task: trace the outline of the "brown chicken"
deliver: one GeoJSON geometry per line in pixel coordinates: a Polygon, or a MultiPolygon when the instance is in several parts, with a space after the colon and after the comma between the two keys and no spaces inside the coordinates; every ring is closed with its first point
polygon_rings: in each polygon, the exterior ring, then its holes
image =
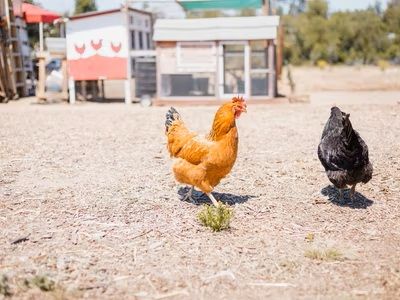
{"type": "Polygon", "coordinates": [[[246,112],[246,104],[243,98],[235,97],[231,101],[224,104],[220,107],[216,113],[210,133],[204,137],[188,130],[175,108],[171,107],[167,113],[165,122],[167,139],[167,146],[171,156],[177,158],[173,166],[173,170],[176,180],[181,183],[190,185],[191,189],[183,200],[189,199],[194,202],[192,195],[195,186],[209,197],[216,207],[218,203],[212,194],[214,188],[231,170],[237,158],[238,144],[238,134],[236,124],[236,119],[240,116],[242,112],[246,112]]]}

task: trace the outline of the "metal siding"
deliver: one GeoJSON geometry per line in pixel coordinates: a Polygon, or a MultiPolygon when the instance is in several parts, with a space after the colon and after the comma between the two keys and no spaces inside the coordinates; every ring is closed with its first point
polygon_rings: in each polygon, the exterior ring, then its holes
{"type": "Polygon", "coordinates": [[[195,19],[179,19],[173,20],[161,19],[157,20],[154,29],[154,35],[153,39],[156,41],[214,41],[218,40],[222,41],[227,40],[255,40],[276,39],[277,35],[277,28],[279,25],[279,16],[259,16],[255,17],[241,17],[219,18],[195,19]]]}

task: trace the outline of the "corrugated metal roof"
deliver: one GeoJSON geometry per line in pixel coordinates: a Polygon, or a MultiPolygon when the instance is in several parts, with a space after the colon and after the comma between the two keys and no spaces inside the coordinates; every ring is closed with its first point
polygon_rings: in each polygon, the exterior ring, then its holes
{"type": "Polygon", "coordinates": [[[154,29],[154,35],[153,39],[156,41],[198,41],[231,40],[256,40],[275,39],[277,36],[277,28],[279,24],[279,16],[257,16],[253,17],[238,17],[216,18],[186,19],[158,19],[155,24],[154,29]]]}

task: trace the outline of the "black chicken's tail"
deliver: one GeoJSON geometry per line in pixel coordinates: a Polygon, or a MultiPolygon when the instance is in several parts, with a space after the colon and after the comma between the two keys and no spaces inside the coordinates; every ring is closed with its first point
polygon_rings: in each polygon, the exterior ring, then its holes
{"type": "Polygon", "coordinates": [[[173,107],[171,107],[166,114],[166,122],[165,120],[166,133],[167,133],[174,120],[180,120],[180,115],[177,110],[173,107]]]}

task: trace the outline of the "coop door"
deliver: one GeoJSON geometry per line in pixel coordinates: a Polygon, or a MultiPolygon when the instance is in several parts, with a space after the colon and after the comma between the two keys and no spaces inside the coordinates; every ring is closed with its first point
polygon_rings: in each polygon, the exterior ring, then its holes
{"type": "Polygon", "coordinates": [[[239,42],[235,43],[223,43],[220,45],[221,55],[220,57],[222,61],[221,63],[220,76],[220,95],[224,98],[228,98],[239,95],[248,95],[249,67],[248,63],[249,61],[249,53],[248,44],[244,42],[242,43],[239,42]]]}

